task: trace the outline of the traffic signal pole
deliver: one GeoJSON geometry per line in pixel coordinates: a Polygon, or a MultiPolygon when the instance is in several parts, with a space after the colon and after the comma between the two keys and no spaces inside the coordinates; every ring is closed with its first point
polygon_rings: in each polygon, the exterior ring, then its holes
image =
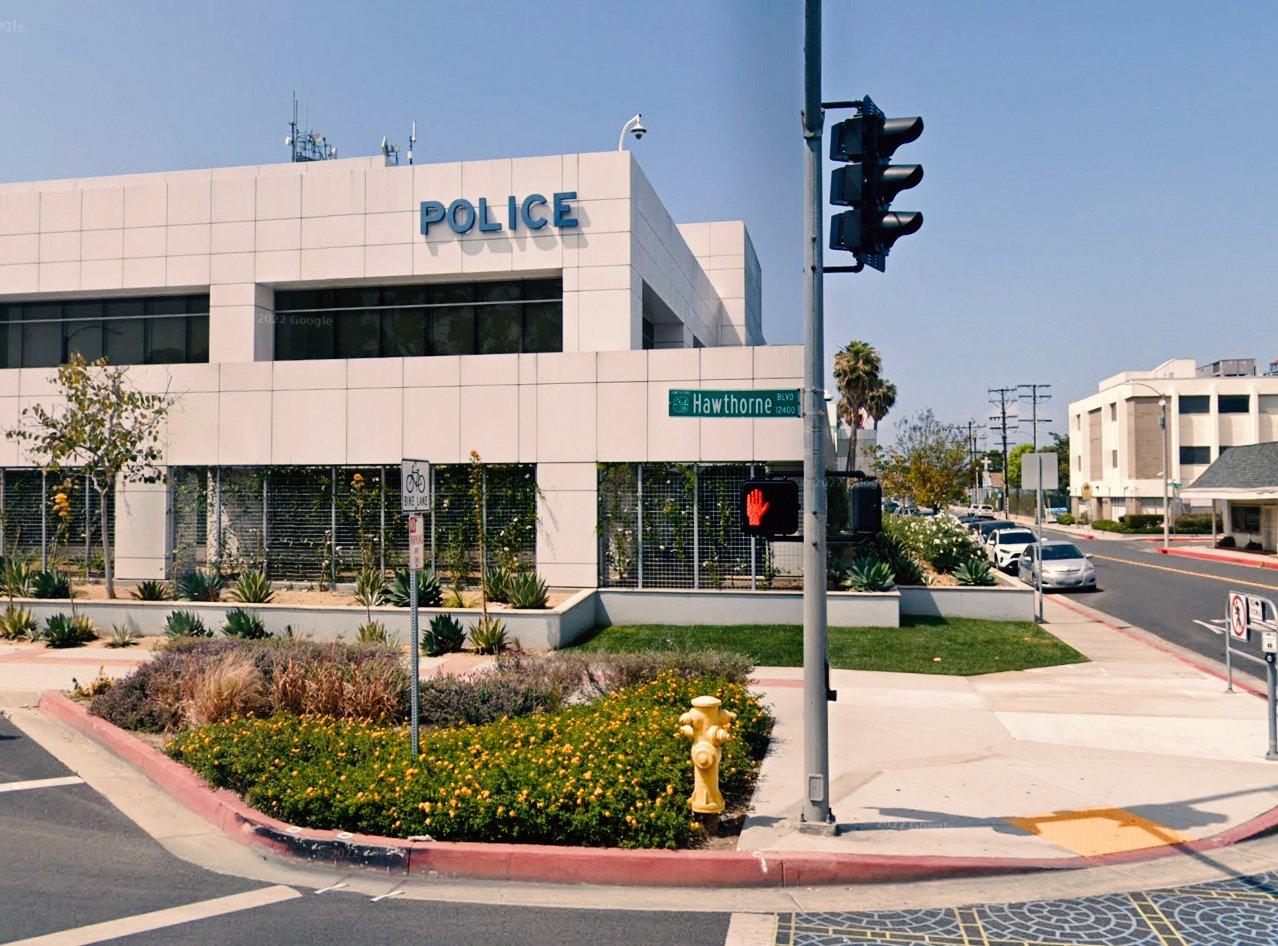
{"type": "Polygon", "coordinates": [[[804,584],[803,611],[804,644],[804,802],[801,817],[803,831],[833,832],[835,827],[829,796],[827,604],[825,445],[829,424],[825,401],[823,334],[823,252],[822,143],[824,118],[821,102],[821,0],[805,0],[805,70],[803,127],[805,150],[804,340],[805,352],[804,386],[803,566],[804,584]]]}

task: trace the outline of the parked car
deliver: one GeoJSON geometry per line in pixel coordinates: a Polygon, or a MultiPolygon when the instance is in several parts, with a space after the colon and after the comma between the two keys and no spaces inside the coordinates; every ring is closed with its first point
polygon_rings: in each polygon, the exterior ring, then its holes
{"type": "Polygon", "coordinates": [[[1069,511],[1068,507],[1048,507],[1045,512],[1045,521],[1049,523],[1056,523],[1060,514],[1066,513],[1069,511]]]}
{"type": "Polygon", "coordinates": [[[986,543],[990,533],[998,529],[1010,528],[1017,527],[1017,523],[1007,520],[983,520],[971,525],[976,538],[984,544],[986,543]]]}
{"type": "Polygon", "coordinates": [[[1017,567],[1018,578],[1030,584],[1036,584],[1040,553],[1042,560],[1042,580],[1044,590],[1076,588],[1095,591],[1097,587],[1096,571],[1090,555],[1086,555],[1072,542],[1051,539],[1040,546],[1028,546],[1018,560],[1017,567]]]}
{"type": "Polygon", "coordinates": [[[1012,528],[993,531],[989,548],[989,556],[996,567],[1003,571],[1010,573],[1017,571],[1018,561],[1028,546],[1036,544],[1037,538],[1033,532],[1025,528],[1012,528]]]}
{"type": "Polygon", "coordinates": [[[990,519],[994,518],[995,512],[994,507],[989,504],[974,504],[970,506],[970,513],[973,515],[979,515],[990,519]]]}

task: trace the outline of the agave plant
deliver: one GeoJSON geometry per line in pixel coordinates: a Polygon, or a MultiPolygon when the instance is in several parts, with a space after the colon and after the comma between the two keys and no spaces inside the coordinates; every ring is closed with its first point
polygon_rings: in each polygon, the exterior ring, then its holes
{"type": "Polygon", "coordinates": [[[33,597],[43,599],[53,599],[72,598],[71,582],[66,575],[58,571],[39,571],[33,577],[31,587],[33,597]]]}
{"type": "Polygon", "coordinates": [[[124,648],[138,644],[137,638],[132,628],[126,625],[113,625],[111,635],[107,638],[106,646],[110,648],[124,648]]]}
{"type": "Polygon", "coordinates": [[[226,613],[222,631],[225,636],[249,640],[263,639],[270,636],[261,619],[255,613],[243,608],[233,608],[226,613]]]}
{"type": "Polygon", "coordinates": [[[61,613],[48,617],[42,637],[49,648],[63,648],[79,646],[90,641],[97,639],[98,635],[92,620],[84,615],[69,616],[61,613]]]}
{"type": "Polygon", "coordinates": [[[843,583],[845,588],[861,592],[878,592],[887,591],[894,587],[892,567],[886,562],[863,558],[855,560],[847,571],[847,577],[843,583]]]}
{"type": "Polygon", "coordinates": [[[256,570],[247,570],[235,582],[230,593],[232,599],[242,603],[261,604],[270,602],[274,596],[270,581],[264,572],[256,570]]]}
{"type": "Polygon", "coordinates": [[[421,647],[428,656],[435,657],[460,651],[466,640],[466,632],[460,623],[450,615],[442,614],[435,616],[422,631],[421,647]]]}
{"type": "MultiPolygon", "coordinates": [[[[442,593],[439,581],[432,571],[417,571],[418,607],[438,607],[442,602],[442,593]]],[[[411,578],[409,571],[397,571],[387,589],[387,593],[391,604],[397,607],[409,607],[410,601],[411,578]]]]}
{"type": "Polygon", "coordinates": [[[164,601],[173,600],[173,588],[165,581],[145,580],[138,583],[131,593],[131,597],[136,600],[147,601],[164,601]]]}
{"type": "Polygon", "coordinates": [[[373,620],[369,620],[359,626],[356,636],[358,642],[364,644],[387,644],[389,640],[389,635],[383,622],[373,620]]]}
{"type": "Polygon", "coordinates": [[[379,606],[385,603],[387,595],[387,589],[383,574],[377,569],[370,568],[360,572],[356,579],[354,593],[355,602],[367,609],[379,606]]]}
{"type": "Polygon", "coordinates": [[[509,570],[500,566],[495,566],[485,572],[483,580],[484,593],[489,601],[508,603],[510,598],[510,587],[512,576],[509,570]]]}
{"type": "Polygon", "coordinates": [[[32,597],[34,580],[39,570],[30,560],[24,557],[15,556],[4,559],[3,566],[0,570],[0,585],[4,594],[10,597],[32,597]]]}
{"type": "Polygon", "coordinates": [[[195,601],[216,601],[220,600],[223,583],[222,576],[217,572],[204,569],[197,569],[182,575],[177,579],[176,586],[179,597],[186,600],[195,601]]]}
{"type": "Polygon", "coordinates": [[[166,619],[165,634],[169,637],[209,637],[213,634],[205,625],[198,615],[191,611],[179,610],[170,613],[166,619]]]}
{"type": "Polygon", "coordinates": [[[521,609],[543,609],[547,606],[548,594],[547,583],[534,572],[524,572],[511,577],[508,584],[508,595],[507,600],[512,608],[521,609]]]}
{"type": "Polygon", "coordinates": [[[471,642],[477,653],[482,654],[498,654],[504,652],[509,646],[505,625],[501,620],[490,616],[484,616],[472,628],[469,635],[471,642]]]}
{"type": "Polygon", "coordinates": [[[997,584],[989,561],[982,559],[972,558],[960,565],[953,573],[955,579],[960,585],[971,586],[991,586],[997,584]]]}
{"type": "Polygon", "coordinates": [[[37,620],[29,609],[11,604],[0,615],[0,638],[7,639],[30,639],[31,632],[38,631],[38,624],[37,620]]]}

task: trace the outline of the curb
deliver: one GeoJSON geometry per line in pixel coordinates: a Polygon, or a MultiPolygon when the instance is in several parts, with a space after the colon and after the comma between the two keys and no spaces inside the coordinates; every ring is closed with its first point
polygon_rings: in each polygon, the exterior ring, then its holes
{"type": "Polygon", "coordinates": [[[1010,858],[850,854],[784,851],[681,851],[584,848],[496,843],[415,841],[291,826],[253,810],[229,791],[211,788],[193,772],[105,720],[89,715],[86,708],[57,691],[44,691],[38,704],[41,713],[83,734],[134,767],[171,796],[235,840],[285,856],[325,863],[370,867],[401,874],[472,880],[659,887],[800,887],[904,882],[1066,870],[1133,863],[1214,850],[1278,830],[1278,807],[1213,837],[1180,844],[1094,857],[1010,858]]]}
{"type": "Polygon", "coordinates": [[[1260,568],[1278,570],[1278,561],[1272,561],[1203,553],[1185,549],[1159,549],[1159,553],[1180,556],[1202,560],[1260,568]]]}

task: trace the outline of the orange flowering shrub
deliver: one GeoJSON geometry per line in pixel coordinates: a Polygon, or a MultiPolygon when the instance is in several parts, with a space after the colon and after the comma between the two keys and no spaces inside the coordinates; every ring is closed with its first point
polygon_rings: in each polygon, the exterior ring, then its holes
{"type": "Polygon", "coordinates": [[[763,706],[740,685],[707,679],[688,680],[668,671],[650,682],[619,690],[591,704],[490,724],[423,734],[420,757],[412,758],[407,730],[372,721],[278,715],[269,719],[237,718],[186,733],[170,743],[166,751],[214,785],[239,792],[252,807],[293,824],[390,836],[431,835],[434,839],[653,848],[684,848],[698,835],[687,801],[693,787],[688,745],[676,738],[677,720],[697,694],[716,694],[736,716],[733,740],[725,744],[719,782],[730,807],[748,797],[773,721],[763,706]]]}

